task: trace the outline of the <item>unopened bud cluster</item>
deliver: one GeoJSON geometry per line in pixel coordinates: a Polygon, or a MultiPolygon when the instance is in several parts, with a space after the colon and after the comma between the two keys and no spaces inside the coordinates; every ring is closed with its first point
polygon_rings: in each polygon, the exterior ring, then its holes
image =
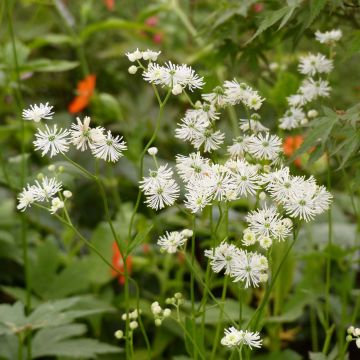
{"type": "Polygon", "coordinates": [[[151,312],[153,313],[155,321],[155,325],[158,326],[160,326],[165,318],[168,318],[171,314],[171,309],[167,308],[162,308],[157,301],[151,304],[151,312]]]}
{"type": "Polygon", "coordinates": [[[355,341],[357,348],[359,348],[360,350],[360,328],[355,328],[354,326],[350,326],[347,330],[348,336],[347,334],[346,339],[348,342],[355,341]]]}

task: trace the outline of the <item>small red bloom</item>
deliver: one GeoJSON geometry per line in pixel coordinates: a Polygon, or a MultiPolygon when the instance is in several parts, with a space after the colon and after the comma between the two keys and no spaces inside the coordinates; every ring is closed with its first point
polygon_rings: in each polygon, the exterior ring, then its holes
{"type": "Polygon", "coordinates": [[[262,12],[264,9],[264,4],[262,3],[255,3],[252,7],[253,12],[258,13],[262,12]]]}
{"type": "Polygon", "coordinates": [[[143,252],[144,254],[148,254],[150,251],[150,245],[148,243],[144,243],[142,246],[143,252]]]}
{"type": "Polygon", "coordinates": [[[69,105],[68,110],[71,113],[75,113],[79,112],[85,108],[89,103],[94,91],[96,82],[96,75],[91,74],[93,75],[89,75],[84,79],[78,82],[77,89],[77,95],[74,99],[69,105]]]}
{"type": "Polygon", "coordinates": [[[104,0],[104,2],[109,11],[113,11],[115,7],[115,0],[104,0]]]}
{"type": "Polygon", "coordinates": [[[163,41],[163,34],[161,33],[157,33],[153,35],[152,39],[155,44],[161,44],[163,41]]]}
{"type": "MultiPolygon", "coordinates": [[[[112,247],[112,263],[113,267],[119,271],[119,272],[124,273],[125,269],[124,268],[124,264],[123,257],[116,243],[117,242],[113,242],[112,247]]],[[[111,273],[113,277],[117,277],[120,284],[123,285],[125,284],[125,276],[124,274],[120,274],[116,271],[113,269],[111,269],[111,273]]],[[[132,270],[132,258],[133,257],[129,256],[126,259],[126,264],[128,273],[130,274],[132,270]]]]}
{"type": "Polygon", "coordinates": [[[158,21],[158,17],[154,16],[152,16],[150,17],[145,20],[145,24],[148,26],[153,27],[157,25],[159,20],[158,21]]]}
{"type": "MultiPolygon", "coordinates": [[[[302,144],[304,140],[303,136],[301,135],[297,135],[293,136],[290,136],[286,137],[284,142],[283,145],[283,149],[284,153],[287,157],[291,157],[294,153],[302,144]]],[[[301,167],[301,159],[297,157],[294,161],[294,162],[296,166],[301,167]]]]}

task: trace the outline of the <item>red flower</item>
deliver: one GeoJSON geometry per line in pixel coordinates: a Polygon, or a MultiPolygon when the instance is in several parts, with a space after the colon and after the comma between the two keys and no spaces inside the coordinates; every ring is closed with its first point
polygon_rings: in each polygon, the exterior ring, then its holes
{"type": "MultiPolygon", "coordinates": [[[[297,135],[293,136],[290,136],[286,137],[284,142],[283,145],[283,149],[284,153],[287,157],[291,157],[294,153],[302,144],[304,140],[303,136],[301,135],[297,135]]],[[[294,161],[294,162],[296,166],[301,167],[301,159],[297,157],[294,161]]]]}
{"type": "MultiPolygon", "coordinates": [[[[123,257],[116,243],[117,242],[113,242],[112,247],[112,263],[113,267],[119,271],[119,272],[115,271],[114,269],[111,269],[111,273],[113,277],[117,277],[120,284],[123,285],[125,284],[125,275],[123,274],[118,274],[120,273],[118,272],[124,273],[124,270],[125,272],[123,257]]],[[[129,256],[126,259],[126,264],[128,273],[130,274],[132,269],[132,258],[133,257],[129,256]]]]}
{"type": "Polygon", "coordinates": [[[67,110],[71,113],[75,113],[79,112],[85,108],[89,103],[94,91],[96,82],[96,75],[88,75],[86,78],[78,82],[77,89],[77,95],[74,99],[69,105],[67,110]]]}
{"type": "Polygon", "coordinates": [[[262,12],[264,9],[264,4],[262,3],[256,3],[254,4],[253,4],[252,8],[253,12],[258,13],[262,12]]]}
{"type": "Polygon", "coordinates": [[[113,11],[115,7],[115,0],[104,0],[104,2],[109,11],[113,11]]]}

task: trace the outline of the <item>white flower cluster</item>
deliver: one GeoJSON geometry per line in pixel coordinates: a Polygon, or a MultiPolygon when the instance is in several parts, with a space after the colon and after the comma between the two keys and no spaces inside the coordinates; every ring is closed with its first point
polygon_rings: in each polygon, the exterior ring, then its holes
{"type": "Polygon", "coordinates": [[[234,327],[230,327],[229,329],[225,329],[225,334],[221,341],[222,345],[230,348],[239,347],[244,345],[249,347],[251,350],[254,346],[256,348],[260,348],[262,344],[262,341],[258,332],[253,332],[246,330],[238,330],[234,327]]]}
{"type": "Polygon", "coordinates": [[[179,231],[166,232],[166,234],[162,236],[158,239],[157,243],[160,247],[162,252],[166,252],[170,254],[175,253],[178,249],[180,247],[184,245],[188,239],[188,238],[192,237],[193,233],[193,231],[188,229],[183,229],[185,230],[179,231]]]}
{"type": "MultiPolygon", "coordinates": [[[[279,127],[283,129],[293,129],[301,126],[307,124],[308,119],[303,108],[318,98],[330,97],[331,88],[328,81],[320,77],[321,74],[329,74],[333,69],[333,60],[320,53],[316,54],[310,54],[300,57],[298,69],[300,73],[307,77],[302,82],[296,94],[290,95],[287,99],[289,108],[279,120],[280,124],[279,127]]],[[[341,38],[342,34],[340,30],[333,30],[323,33],[317,31],[315,34],[317,40],[322,43],[333,45],[341,38]]]]}
{"type": "MultiPolygon", "coordinates": [[[[119,160],[123,155],[123,151],[127,149],[126,144],[119,135],[113,136],[110,131],[105,132],[104,128],[99,126],[95,128],[90,128],[90,117],[86,116],[83,121],[77,118],[77,123],[71,124],[70,130],[58,128],[56,124],[51,128],[47,125],[42,129],[38,129],[35,135],[36,140],[34,142],[35,150],[42,151],[42,156],[49,154],[50,158],[60,153],[63,154],[69,151],[71,143],[79,150],[83,151],[89,148],[95,157],[106,161],[115,162],[119,160]]],[[[42,119],[51,119],[53,114],[51,111],[52,106],[44,105],[31,105],[29,109],[23,111],[23,118],[26,120],[31,120],[38,122],[42,119]]]]}
{"type": "Polygon", "coordinates": [[[157,301],[151,304],[151,311],[154,316],[156,326],[161,326],[162,323],[164,319],[170,317],[171,313],[171,309],[167,308],[162,309],[162,308],[157,301]]]}
{"type": "Polygon", "coordinates": [[[152,61],[157,61],[158,56],[161,54],[161,51],[156,52],[156,51],[148,49],[145,51],[141,51],[138,49],[135,50],[135,51],[124,54],[128,57],[129,61],[134,62],[139,60],[152,61]]]}
{"type": "Polygon", "coordinates": [[[34,203],[39,202],[37,203],[47,202],[51,201],[51,205],[50,212],[55,213],[56,211],[64,206],[64,204],[59,198],[54,196],[60,192],[62,188],[62,183],[55,178],[42,177],[40,181],[36,180],[34,185],[27,184],[18,196],[18,202],[17,209],[23,211],[24,211],[34,203]]]}
{"type": "Polygon", "coordinates": [[[152,84],[159,85],[171,89],[174,95],[178,95],[186,88],[192,91],[195,89],[201,89],[204,84],[203,78],[196,74],[194,70],[189,66],[185,64],[178,65],[173,63],[169,61],[164,65],[160,65],[157,63],[149,62],[148,66],[143,73],[144,80],[152,84]]]}
{"type": "Polygon", "coordinates": [[[315,32],[315,36],[317,41],[323,44],[330,45],[332,46],[333,45],[341,39],[342,35],[342,31],[339,29],[332,29],[334,30],[327,31],[323,33],[319,31],[317,31],[315,32]]]}
{"type": "Polygon", "coordinates": [[[148,206],[155,210],[159,210],[167,206],[173,205],[179,195],[180,190],[178,185],[173,178],[173,171],[167,164],[161,166],[156,170],[149,170],[149,176],[144,178],[140,182],[140,188],[144,193],[147,198],[145,202],[148,206]]]}
{"type": "Polygon", "coordinates": [[[346,339],[349,343],[350,342],[354,340],[357,347],[358,348],[360,349],[360,328],[355,328],[354,326],[350,326],[347,330],[348,335],[347,335],[346,339]]]}
{"type": "MultiPolygon", "coordinates": [[[[137,320],[141,313],[141,310],[139,311],[136,309],[131,312],[122,314],[122,315],[121,319],[124,321],[130,320],[129,325],[130,331],[132,331],[139,327],[137,320]]],[[[117,338],[119,338],[118,336],[117,338]]]]}
{"type": "Polygon", "coordinates": [[[268,262],[266,257],[256,252],[250,252],[240,249],[234,245],[223,242],[215,248],[209,250],[205,250],[205,256],[209,258],[212,269],[215,273],[219,273],[220,271],[225,270],[225,274],[233,278],[233,282],[243,281],[246,289],[250,286],[258,287],[261,282],[266,282],[268,278],[267,272],[268,270],[268,262]]]}

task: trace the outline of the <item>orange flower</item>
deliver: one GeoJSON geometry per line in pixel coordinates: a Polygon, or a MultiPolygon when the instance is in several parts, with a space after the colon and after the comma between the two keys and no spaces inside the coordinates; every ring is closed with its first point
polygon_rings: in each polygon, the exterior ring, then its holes
{"type": "MultiPolygon", "coordinates": [[[[112,266],[120,272],[124,273],[125,269],[124,268],[124,264],[123,257],[116,243],[117,242],[113,242],[112,247],[112,266]]],[[[113,277],[117,277],[120,284],[123,285],[125,284],[125,275],[121,274],[120,274],[113,269],[111,269],[111,272],[113,277]]],[[[132,258],[133,257],[129,256],[126,259],[126,264],[128,273],[130,274],[132,269],[132,258]]]]}
{"type": "Polygon", "coordinates": [[[104,0],[104,2],[109,11],[113,11],[115,6],[115,0],[104,0]]]}
{"type": "MultiPolygon", "coordinates": [[[[294,153],[302,144],[304,140],[303,136],[301,135],[297,135],[293,136],[290,136],[286,137],[284,142],[283,145],[283,149],[284,153],[287,157],[291,157],[294,153]]],[[[296,166],[301,167],[301,159],[297,157],[294,161],[294,162],[296,166]]]]}
{"type": "Polygon", "coordinates": [[[88,104],[93,94],[95,87],[96,79],[96,75],[88,75],[86,78],[78,82],[77,91],[77,95],[74,99],[69,105],[68,110],[71,113],[75,113],[79,112],[85,108],[88,104]]]}

